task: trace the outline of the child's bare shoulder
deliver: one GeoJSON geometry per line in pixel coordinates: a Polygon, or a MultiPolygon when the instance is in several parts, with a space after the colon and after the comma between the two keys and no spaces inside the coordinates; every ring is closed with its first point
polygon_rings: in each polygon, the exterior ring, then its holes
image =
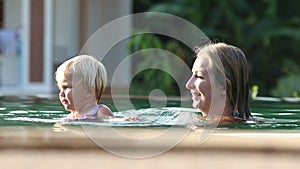
{"type": "Polygon", "coordinates": [[[98,118],[100,116],[101,117],[114,116],[112,112],[109,107],[105,105],[101,105],[101,107],[99,109],[98,114],[98,118]]]}

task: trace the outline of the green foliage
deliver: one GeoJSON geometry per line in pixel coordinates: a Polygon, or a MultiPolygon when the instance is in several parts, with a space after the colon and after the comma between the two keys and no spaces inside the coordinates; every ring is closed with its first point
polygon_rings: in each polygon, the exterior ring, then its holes
{"type": "Polygon", "coordinates": [[[272,95],[278,97],[299,97],[300,91],[300,71],[298,66],[290,60],[285,60],[282,67],[284,73],[285,71],[286,75],[278,79],[276,87],[271,91],[272,95]]]}
{"type": "Polygon", "coordinates": [[[290,75],[282,77],[278,80],[278,83],[276,87],[271,91],[273,96],[280,97],[299,97],[300,91],[300,87],[299,89],[300,83],[300,75],[298,74],[292,74],[294,75],[290,75]]]}
{"type": "Polygon", "coordinates": [[[253,85],[251,91],[251,97],[252,99],[256,98],[259,92],[259,86],[257,85],[253,85]]]}
{"type": "Polygon", "coordinates": [[[139,58],[133,60],[133,66],[134,72],[139,72],[135,76],[131,83],[130,88],[130,94],[137,95],[148,95],[152,90],[156,89],[160,89],[167,95],[179,95],[179,89],[176,82],[171,75],[167,73],[174,71],[174,69],[179,67],[174,66],[171,59],[168,59],[167,56],[160,59],[155,58],[158,54],[161,55],[161,53],[157,53],[157,51],[147,50],[142,50],[152,48],[158,49],[162,49],[171,52],[177,56],[184,58],[182,48],[178,42],[172,39],[168,40],[168,43],[163,43],[157,35],[149,34],[142,35],[137,35],[133,37],[130,41],[129,48],[129,53],[133,53],[139,50],[139,58]],[[141,71],[144,66],[149,67],[153,67],[162,68],[164,71],[152,68],[141,71]]]}
{"type": "MultiPolygon", "coordinates": [[[[135,6],[144,6],[144,11],[161,12],[173,14],[188,20],[199,28],[213,41],[223,41],[238,46],[244,51],[249,63],[251,85],[255,84],[259,85],[260,91],[260,95],[278,95],[270,90],[278,91],[278,85],[282,83],[282,79],[291,80],[296,84],[298,78],[293,75],[287,75],[284,69],[289,69],[291,65],[281,65],[286,60],[292,60],[299,65],[300,59],[298,55],[300,51],[299,45],[300,41],[300,12],[298,8],[300,5],[300,1],[294,0],[285,1],[281,0],[266,0],[260,1],[238,0],[197,0],[193,1],[189,0],[175,0],[147,1],[148,5],[145,5],[146,0],[140,1],[134,1],[135,6]]],[[[186,50],[191,50],[182,48],[183,54],[185,54],[184,59],[190,66],[192,61],[186,50]]],[[[163,44],[170,43],[163,38],[158,39],[163,44]]],[[[287,85],[286,87],[294,88],[287,85]]]]}

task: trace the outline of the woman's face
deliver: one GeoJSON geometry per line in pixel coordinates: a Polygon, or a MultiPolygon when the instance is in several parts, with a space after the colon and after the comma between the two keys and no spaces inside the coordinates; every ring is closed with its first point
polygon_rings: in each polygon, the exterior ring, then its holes
{"type": "Polygon", "coordinates": [[[209,65],[209,60],[205,57],[200,57],[198,56],[194,63],[192,70],[192,75],[186,84],[186,88],[189,89],[192,95],[193,107],[198,109],[202,112],[204,116],[207,116],[210,111],[211,116],[219,116],[223,114],[228,109],[231,111],[230,105],[227,103],[226,98],[227,97],[225,87],[222,88],[215,78],[217,76],[213,72],[209,65]]]}
{"type": "Polygon", "coordinates": [[[211,86],[211,82],[207,69],[208,60],[206,59],[201,59],[198,57],[195,61],[192,70],[192,75],[191,77],[186,84],[186,88],[189,89],[192,95],[193,105],[193,107],[199,109],[205,116],[208,113],[210,108],[212,95],[211,86]]]}

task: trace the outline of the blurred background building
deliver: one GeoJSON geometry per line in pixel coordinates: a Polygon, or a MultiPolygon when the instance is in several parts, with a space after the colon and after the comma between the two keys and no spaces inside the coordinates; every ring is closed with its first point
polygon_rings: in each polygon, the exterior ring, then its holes
{"type": "MultiPolygon", "coordinates": [[[[277,0],[251,1],[247,0],[231,1],[209,0],[0,0],[0,94],[45,93],[54,93],[58,91],[54,79],[54,73],[57,66],[67,59],[79,54],[82,47],[95,32],[111,21],[129,14],[143,12],[158,12],[176,15],[192,23],[205,33],[213,41],[220,41],[239,46],[244,52],[248,60],[250,72],[250,83],[251,89],[257,91],[258,95],[280,97],[300,97],[300,50],[299,46],[300,40],[300,12],[298,8],[300,1],[296,0],[283,1],[277,0]]],[[[145,34],[126,39],[115,46],[102,61],[107,67],[109,86],[111,77],[119,63],[128,55],[142,49],[153,48],[166,50],[180,57],[187,65],[191,66],[193,62],[192,51],[178,40],[164,36],[153,34],[145,34]]],[[[130,93],[137,95],[147,95],[154,89],[160,88],[168,95],[180,95],[176,82],[171,77],[156,70],[145,71],[138,74],[131,80],[129,74],[140,65],[150,64],[145,60],[133,60],[127,67],[116,83],[120,87],[130,85],[130,93]]],[[[111,30],[117,34],[131,34],[135,29],[128,23],[111,30]]],[[[156,60],[155,64],[161,64],[162,60],[156,60]]],[[[165,23],[155,23],[163,27],[165,23]]]]}
{"type": "MultiPolygon", "coordinates": [[[[81,48],[92,34],[104,25],[111,21],[120,17],[131,13],[131,0],[122,1],[118,0],[0,0],[0,94],[19,94],[52,93],[57,91],[57,87],[55,86],[54,73],[57,66],[67,59],[79,54],[81,48]]],[[[125,46],[121,46],[115,52],[116,57],[112,59],[107,59],[102,62],[112,62],[125,56],[125,46]]],[[[129,25],[124,25],[122,29],[124,33],[129,33],[129,25]]],[[[120,84],[127,83],[125,79],[120,79],[120,84]]],[[[108,74],[112,71],[113,67],[108,67],[108,74]]]]}

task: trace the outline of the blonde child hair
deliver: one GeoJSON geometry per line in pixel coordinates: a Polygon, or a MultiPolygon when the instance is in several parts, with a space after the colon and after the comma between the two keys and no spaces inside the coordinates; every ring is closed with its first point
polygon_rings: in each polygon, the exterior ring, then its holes
{"type": "Polygon", "coordinates": [[[72,72],[73,74],[73,78],[75,75],[82,78],[80,80],[87,89],[94,89],[96,98],[98,105],[105,89],[107,82],[107,73],[105,68],[103,64],[93,57],[89,55],[79,55],[77,56],[72,58],[66,61],[58,67],[55,76],[57,83],[58,86],[61,90],[62,83],[67,74],[68,73],[72,72]]]}

